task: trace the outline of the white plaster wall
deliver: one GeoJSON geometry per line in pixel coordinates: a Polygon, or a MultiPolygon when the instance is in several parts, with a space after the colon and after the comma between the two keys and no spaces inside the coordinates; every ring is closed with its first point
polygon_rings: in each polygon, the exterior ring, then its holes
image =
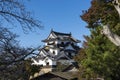
{"type": "Polygon", "coordinates": [[[46,44],[51,47],[53,47],[53,45],[49,45],[47,44],[55,43],[52,41],[50,41],[46,44]]]}
{"type": "MultiPolygon", "coordinates": [[[[47,62],[49,62],[49,65],[53,65],[52,62],[51,58],[50,60],[49,58],[47,62]]],[[[46,63],[46,65],[47,65],[47,64],[46,63]]]]}
{"type": "Polygon", "coordinates": [[[50,66],[55,65],[56,65],[56,61],[52,61],[51,59],[47,57],[47,58],[43,60],[39,60],[37,63],[33,63],[33,65],[41,65],[46,66],[48,62],[50,66]]]}
{"type": "Polygon", "coordinates": [[[49,65],[53,65],[53,63],[51,59],[47,58],[43,60],[39,60],[38,66],[39,65],[41,65],[46,66],[48,61],[49,65]]]}
{"type": "Polygon", "coordinates": [[[45,61],[41,60],[39,60],[39,64],[45,66],[46,65],[45,61]]]}
{"type": "Polygon", "coordinates": [[[54,43],[54,41],[49,41],[49,43],[54,43]]]}
{"type": "MultiPolygon", "coordinates": [[[[56,61],[54,61],[50,59],[48,59],[47,63],[48,61],[50,66],[55,65],[56,65],[56,61]]],[[[45,65],[47,65],[46,63],[45,65]]]]}
{"type": "Polygon", "coordinates": [[[52,54],[54,50],[56,56],[57,55],[58,55],[59,50],[57,49],[50,49],[50,51],[52,54]]]}
{"type": "Polygon", "coordinates": [[[45,43],[45,46],[47,46],[47,43],[45,43]]]}
{"type": "Polygon", "coordinates": [[[59,41],[57,40],[56,39],[55,44],[58,44],[59,41]]]}

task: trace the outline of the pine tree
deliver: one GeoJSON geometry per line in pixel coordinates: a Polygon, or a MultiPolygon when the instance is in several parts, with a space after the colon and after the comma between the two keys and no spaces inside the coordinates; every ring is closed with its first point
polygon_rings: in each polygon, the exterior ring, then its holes
{"type": "Polygon", "coordinates": [[[119,33],[120,27],[120,21],[119,16],[116,10],[113,5],[112,0],[92,0],[91,5],[91,6],[85,14],[84,12],[82,16],[81,14],[81,17],[84,21],[88,23],[88,24],[87,28],[90,29],[91,34],[85,38],[86,40],[82,49],[82,50],[77,58],[78,63],[80,64],[83,69],[84,67],[84,77],[89,77],[87,78],[93,77],[91,78],[97,77],[101,77],[105,79],[106,80],[119,80],[120,78],[120,59],[120,47],[115,46],[106,36],[101,34],[101,30],[102,28],[101,24],[109,24],[112,31],[118,35],[120,35],[120,31],[119,33]],[[79,59],[79,55],[80,56],[83,55],[84,53],[84,57],[83,59],[79,59]]]}

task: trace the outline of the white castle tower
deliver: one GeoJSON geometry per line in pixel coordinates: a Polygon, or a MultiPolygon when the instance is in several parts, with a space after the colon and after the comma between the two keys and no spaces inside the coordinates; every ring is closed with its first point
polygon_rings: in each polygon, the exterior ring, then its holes
{"type": "Polygon", "coordinates": [[[73,58],[77,53],[79,49],[78,45],[76,44],[80,42],[79,40],[73,38],[71,34],[72,33],[64,33],[56,32],[52,30],[51,31],[48,37],[44,40],[41,41],[45,43],[44,47],[39,50],[39,55],[32,59],[33,61],[33,63],[31,64],[36,65],[46,66],[55,67],[57,64],[57,62],[60,62],[64,64],[64,63],[68,64],[72,64],[70,63],[74,62],[73,58]]]}

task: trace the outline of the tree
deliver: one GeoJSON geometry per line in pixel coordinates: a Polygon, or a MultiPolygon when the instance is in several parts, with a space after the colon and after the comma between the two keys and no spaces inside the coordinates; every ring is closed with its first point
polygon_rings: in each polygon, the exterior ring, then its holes
{"type": "Polygon", "coordinates": [[[5,24],[10,24],[8,25],[12,24],[10,25],[15,26],[21,25],[22,29],[25,30],[29,30],[27,29],[31,30],[35,28],[41,28],[42,26],[40,21],[35,19],[32,17],[30,12],[26,11],[25,7],[23,3],[23,0],[0,0],[0,16],[1,24],[3,25],[0,25],[6,27],[5,24]]]}
{"type": "MultiPolygon", "coordinates": [[[[104,36],[105,34],[107,38],[108,36],[108,39],[112,42],[117,46],[120,46],[120,37],[116,34],[111,31],[109,27],[109,24],[107,24],[103,26],[102,34],[103,32],[104,36]]],[[[120,1],[118,0],[114,0],[112,1],[115,8],[119,15],[119,19],[120,17],[120,1]]]]}
{"type": "Polygon", "coordinates": [[[26,72],[28,72],[26,64],[28,64],[29,62],[29,67],[31,66],[30,64],[31,64],[30,60],[27,60],[29,56],[36,53],[34,53],[35,49],[31,49],[25,48],[20,47],[18,41],[16,39],[17,35],[12,33],[13,32],[11,32],[6,28],[4,28],[0,27],[0,79],[11,79],[13,80],[21,78],[20,79],[22,80],[27,78],[28,79],[30,75],[31,74],[26,72]]]}
{"type": "Polygon", "coordinates": [[[119,69],[120,63],[120,58],[119,60],[120,54],[120,48],[114,45],[106,36],[101,34],[101,30],[102,28],[101,24],[104,25],[109,24],[112,31],[118,35],[120,35],[119,31],[120,29],[120,24],[119,15],[115,7],[113,6],[116,5],[111,2],[114,0],[92,0],[91,5],[91,7],[87,10],[89,11],[85,11],[81,17],[84,21],[88,23],[88,24],[87,28],[90,29],[91,34],[89,35],[91,36],[87,36],[87,38],[84,44],[84,46],[78,57],[81,55],[85,55],[85,56],[82,60],[80,59],[77,60],[79,63],[85,70],[84,72],[86,73],[85,77],[93,77],[91,78],[97,77],[101,77],[105,79],[106,80],[119,80],[120,76],[120,71],[119,73],[120,67],[119,69]]]}
{"type": "Polygon", "coordinates": [[[34,54],[34,51],[39,48],[36,48],[35,49],[29,48],[24,48],[20,46],[18,41],[16,39],[17,35],[9,31],[8,29],[11,25],[12,27],[21,26],[23,30],[23,31],[32,30],[36,28],[41,28],[41,22],[38,20],[34,19],[30,12],[26,11],[25,6],[23,3],[23,0],[0,0],[0,22],[1,20],[0,27],[0,79],[5,80],[11,79],[12,80],[16,80],[18,79],[23,80],[27,80],[29,75],[29,74],[26,68],[27,68],[26,65],[27,64],[29,63],[30,65],[30,61],[29,60],[25,60],[32,54],[34,54]]]}

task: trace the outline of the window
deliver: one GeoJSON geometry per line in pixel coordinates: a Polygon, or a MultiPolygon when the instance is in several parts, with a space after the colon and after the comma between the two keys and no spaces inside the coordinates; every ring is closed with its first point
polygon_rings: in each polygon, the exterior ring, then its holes
{"type": "Polygon", "coordinates": [[[64,42],[61,42],[61,47],[64,47],[64,42]]]}
{"type": "Polygon", "coordinates": [[[53,51],[53,54],[55,54],[55,51],[53,51]]]}
{"type": "Polygon", "coordinates": [[[62,45],[64,45],[64,42],[61,42],[62,45]]]}
{"type": "Polygon", "coordinates": [[[46,62],[47,67],[49,64],[49,62],[46,62]]]}
{"type": "Polygon", "coordinates": [[[72,56],[70,52],[67,54],[71,57],[72,56]]]}

